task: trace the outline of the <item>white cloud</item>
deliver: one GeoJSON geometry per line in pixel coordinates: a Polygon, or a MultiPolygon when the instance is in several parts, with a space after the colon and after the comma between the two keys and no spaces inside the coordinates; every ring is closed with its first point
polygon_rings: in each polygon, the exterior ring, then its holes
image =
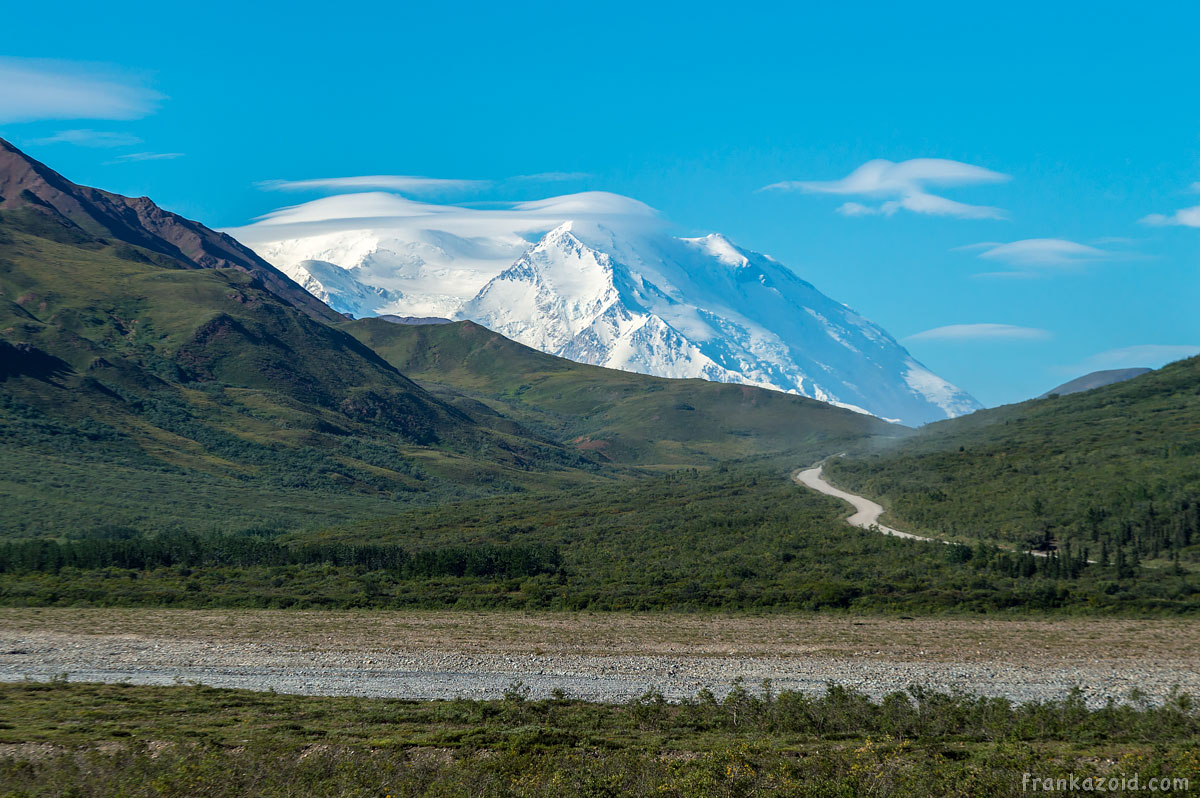
{"type": "Polygon", "coordinates": [[[844,203],[836,208],[835,212],[847,216],[854,216],[873,215],[882,213],[882,210],[878,208],[867,206],[861,203],[852,201],[844,203]]]}
{"type": "Polygon", "coordinates": [[[1057,266],[1072,265],[1120,257],[1129,257],[1129,253],[1116,253],[1069,240],[1048,238],[1020,240],[1008,243],[992,242],[982,242],[958,248],[959,250],[982,249],[978,257],[1019,266],[1057,266]]]}
{"type": "Polygon", "coordinates": [[[44,145],[63,143],[86,147],[107,148],[130,146],[142,143],[142,139],[129,133],[105,131],[99,131],[88,129],[63,130],[51,136],[35,140],[33,144],[44,145]]]}
{"type": "Polygon", "coordinates": [[[546,232],[564,221],[618,223],[626,231],[640,227],[659,227],[663,223],[654,209],[634,199],[606,192],[586,192],[524,202],[492,203],[486,208],[428,203],[385,192],[365,192],[333,196],[278,209],[258,218],[250,225],[224,231],[248,245],[363,229],[438,231],[475,239],[490,236],[510,236],[517,238],[546,232]]]}
{"type": "MultiPolygon", "coordinates": [[[[1140,219],[1140,223],[1152,226],[1180,226],[1200,228],[1200,205],[1180,209],[1170,214],[1152,213],[1140,219]]],[[[1200,180],[1190,184],[1187,191],[1195,193],[1200,191],[1200,180]]]]}
{"type": "Polygon", "coordinates": [[[920,214],[980,219],[1003,219],[1007,214],[1000,208],[965,204],[928,192],[928,187],[947,187],[1008,181],[1010,176],[981,167],[947,159],[919,158],[897,163],[881,159],[872,160],[860,166],[844,178],[832,181],[785,181],[766,186],[761,190],[776,190],[839,195],[855,195],[886,200],[876,207],[856,202],[846,202],[836,210],[846,216],[879,215],[891,216],[901,209],[920,214]]]}
{"type": "Polygon", "coordinates": [[[0,123],[11,123],[58,119],[106,119],[123,120],[140,118],[154,111],[164,96],[113,73],[111,68],[90,64],[53,60],[0,57],[0,123]]]}
{"type": "MultiPolygon", "coordinates": [[[[1141,223],[1154,226],[1180,226],[1200,228],[1200,205],[1181,209],[1169,215],[1159,214],[1151,214],[1144,217],[1140,220],[1141,223]]],[[[1194,188],[1200,184],[1192,184],[1194,188]]]]}
{"type": "Polygon", "coordinates": [[[1149,368],[1157,368],[1174,361],[1200,354],[1200,345],[1135,345],[1105,351],[1094,355],[1077,364],[1059,367],[1055,371],[1066,374],[1078,374],[1101,370],[1144,367],[1149,368]]]}
{"type": "Polygon", "coordinates": [[[988,340],[1045,340],[1051,337],[1051,333],[1043,329],[996,323],[974,323],[942,326],[908,336],[903,340],[910,341],[965,341],[988,340]]]}
{"type": "Polygon", "coordinates": [[[183,157],[185,153],[173,152],[156,153],[154,152],[140,152],[120,155],[105,164],[107,165],[133,162],[163,160],[170,160],[183,157]]]}
{"type": "Polygon", "coordinates": [[[476,190],[490,185],[489,181],[434,178],[400,175],[371,175],[365,176],[322,178],[298,180],[271,180],[259,182],[256,186],[265,190],[282,191],[306,191],[331,189],[337,191],[379,189],[414,194],[432,193],[446,191],[476,190]]]}

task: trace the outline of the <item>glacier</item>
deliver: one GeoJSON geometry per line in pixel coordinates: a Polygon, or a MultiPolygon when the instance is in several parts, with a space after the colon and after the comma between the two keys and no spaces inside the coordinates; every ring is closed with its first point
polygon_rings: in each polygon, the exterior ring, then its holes
{"type": "Polygon", "coordinates": [[[250,225],[227,231],[338,311],[359,317],[387,314],[469,319],[533,348],[580,362],[659,376],[746,384],[798,394],[912,426],[969,413],[981,407],[971,396],[928,370],[882,328],[828,297],[773,258],[740,247],[719,234],[687,239],[672,235],[654,211],[637,200],[603,192],[590,192],[488,209],[436,205],[376,192],[325,198],[274,212],[250,225]]]}

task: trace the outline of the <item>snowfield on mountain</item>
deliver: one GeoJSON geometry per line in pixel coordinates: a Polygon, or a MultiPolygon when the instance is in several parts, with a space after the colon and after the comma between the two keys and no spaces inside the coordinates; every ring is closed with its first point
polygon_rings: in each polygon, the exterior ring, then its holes
{"type": "Polygon", "coordinates": [[[389,314],[469,319],[533,348],[580,362],[659,376],[747,384],[799,394],[913,426],[975,411],[980,405],[970,396],[926,369],[883,329],[824,294],[774,259],[739,247],[718,233],[698,238],[675,238],[651,208],[633,199],[598,191],[487,209],[428,204],[380,192],[329,197],[275,212],[246,227],[228,231],[336,310],[359,317],[389,314]]]}

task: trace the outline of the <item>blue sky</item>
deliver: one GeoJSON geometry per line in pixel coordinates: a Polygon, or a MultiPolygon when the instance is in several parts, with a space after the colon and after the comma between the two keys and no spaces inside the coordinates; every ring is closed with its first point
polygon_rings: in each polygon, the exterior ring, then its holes
{"type": "Polygon", "coordinates": [[[422,196],[444,202],[530,199],[593,188],[629,195],[656,207],[685,234],[719,231],[746,247],[773,255],[828,294],[883,325],[929,367],[990,405],[1027,398],[1090,369],[1163,363],[1200,348],[1200,80],[1196,51],[1200,12],[1194,4],[1007,3],[1000,7],[924,3],[920,11],[891,4],[536,4],[294,4],[108,5],[69,2],[6,8],[6,25],[27,34],[7,37],[0,61],[0,134],[80,183],[142,196],[215,227],[236,226],[277,207],[323,194],[262,190],[262,181],[388,174],[491,182],[440,186],[422,196]]]}

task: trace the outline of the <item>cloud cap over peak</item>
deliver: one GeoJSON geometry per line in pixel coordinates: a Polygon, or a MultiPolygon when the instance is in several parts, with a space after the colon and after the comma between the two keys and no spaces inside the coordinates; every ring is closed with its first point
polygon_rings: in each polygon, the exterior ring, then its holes
{"type": "Polygon", "coordinates": [[[371,227],[379,229],[435,230],[470,237],[491,235],[521,237],[533,232],[544,233],[568,220],[618,226],[625,231],[665,225],[656,210],[637,200],[610,192],[595,191],[555,196],[532,201],[487,203],[485,207],[436,203],[408,198],[398,194],[378,191],[342,194],[281,208],[259,217],[250,225],[225,230],[244,243],[253,244],[303,236],[347,232],[371,227]]]}
{"type": "Polygon", "coordinates": [[[929,215],[982,219],[1002,219],[1007,215],[999,208],[966,204],[930,193],[927,187],[947,187],[1004,182],[1010,179],[1008,175],[978,166],[948,159],[932,158],[917,158],[898,162],[878,158],[864,163],[844,178],[830,181],[787,181],[771,184],[761,189],[888,199],[879,206],[869,206],[859,202],[846,202],[837,209],[840,214],[849,216],[880,215],[890,216],[900,210],[929,215]]]}

